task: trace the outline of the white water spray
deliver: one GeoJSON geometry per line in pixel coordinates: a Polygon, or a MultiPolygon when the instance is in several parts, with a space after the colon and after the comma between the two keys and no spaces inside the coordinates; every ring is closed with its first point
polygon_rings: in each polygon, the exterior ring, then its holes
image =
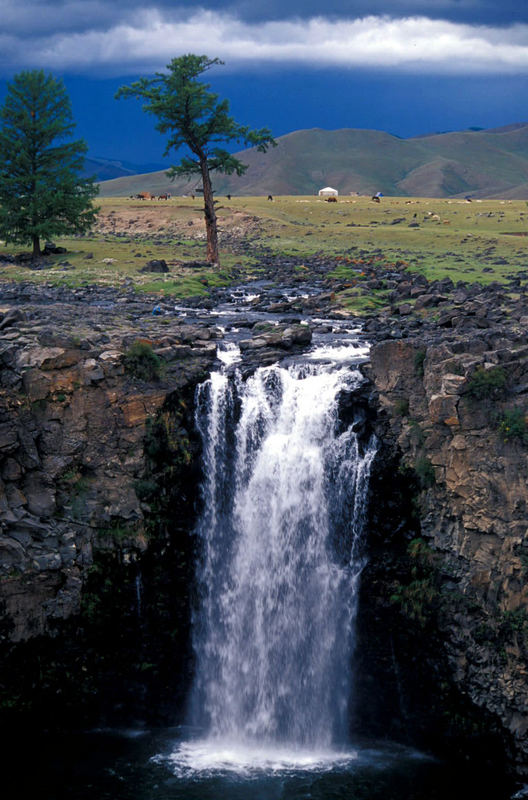
{"type": "Polygon", "coordinates": [[[346,746],[347,716],[350,691],[350,666],[358,581],[363,564],[361,543],[370,466],[375,452],[372,444],[363,451],[352,425],[343,430],[338,417],[339,395],[356,387],[362,376],[348,367],[308,364],[283,368],[277,365],[260,369],[245,382],[216,372],[198,391],[197,420],[204,447],[203,513],[197,530],[202,541],[203,557],[199,572],[201,603],[194,623],[197,672],[193,701],[194,722],[208,729],[206,744],[216,751],[261,751],[268,760],[270,751],[295,752],[301,760],[309,753],[332,753],[346,746]]]}

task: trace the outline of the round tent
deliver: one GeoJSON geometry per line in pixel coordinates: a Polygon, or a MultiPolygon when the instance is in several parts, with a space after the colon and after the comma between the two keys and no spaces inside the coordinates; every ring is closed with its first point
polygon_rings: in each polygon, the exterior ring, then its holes
{"type": "Polygon", "coordinates": [[[339,192],[335,189],[331,187],[326,187],[321,189],[320,189],[318,193],[319,197],[327,197],[332,196],[337,197],[339,192]]]}

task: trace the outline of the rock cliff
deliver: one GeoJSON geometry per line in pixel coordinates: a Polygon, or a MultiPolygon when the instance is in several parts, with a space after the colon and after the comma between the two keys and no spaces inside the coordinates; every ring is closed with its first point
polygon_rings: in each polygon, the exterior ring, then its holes
{"type": "MultiPolygon", "coordinates": [[[[474,335],[437,334],[436,338],[379,342],[373,349],[367,371],[379,394],[378,433],[400,461],[395,481],[406,476],[416,489],[409,513],[414,519],[414,532],[408,533],[405,545],[406,573],[390,566],[385,577],[384,595],[377,602],[398,612],[415,638],[414,648],[420,652],[420,638],[434,637],[434,661],[445,660],[447,679],[455,684],[461,696],[488,716],[490,729],[499,727],[521,774],[526,774],[528,763],[528,533],[526,511],[528,504],[527,462],[528,430],[528,349],[525,331],[511,327],[474,335]]],[[[378,550],[378,557],[389,560],[394,557],[394,540],[378,550]]]]}
{"type": "MultiPolygon", "coordinates": [[[[28,303],[4,309],[0,326],[0,479],[0,604],[3,614],[3,636],[15,642],[46,634],[53,634],[58,622],[80,612],[83,589],[96,551],[119,551],[123,559],[134,559],[149,546],[146,523],[150,510],[144,488],[147,463],[144,442],[148,425],[159,419],[168,429],[175,424],[169,398],[192,392],[196,383],[206,375],[215,357],[217,330],[212,326],[192,327],[174,319],[170,325],[138,311],[139,324],[123,319],[123,313],[69,302],[55,303],[50,307],[28,303]],[[141,357],[152,360],[154,371],[147,381],[141,372],[141,357]],[[144,346],[135,361],[126,358],[135,340],[144,346]]],[[[174,435],[186,438],[186,430],[175,430],[174,435]]]]}

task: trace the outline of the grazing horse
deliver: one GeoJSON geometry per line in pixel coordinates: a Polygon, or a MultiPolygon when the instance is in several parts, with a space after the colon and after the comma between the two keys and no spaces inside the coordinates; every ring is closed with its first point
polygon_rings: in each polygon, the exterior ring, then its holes
{"type": "Polygon", "coordinates": [[[326,202],[331,203],[336,203],[338,202],[336,197],[335,196],[331,196],[326,198],[326,202]]]}
{"type": "Polygon", "coordinates": [[[273,201],[273,197],[270,193],[267,197],[268,202],[269,201],[273,201]]]}

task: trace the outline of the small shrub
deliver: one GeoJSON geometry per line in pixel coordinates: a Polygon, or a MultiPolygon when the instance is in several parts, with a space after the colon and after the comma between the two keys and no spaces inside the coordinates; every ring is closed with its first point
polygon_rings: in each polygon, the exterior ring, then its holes
{"type": "Polygon", "coordinates": [[[149,479],[140,479],[134,482],[134,489],[139,500],[143,502],[149,502],[155,497],[159,490],[157,483],[153,480],[149,479]]]}
{"type": "Polygon", "coordinates": [[[501,617],[500,633],[506,640],[510,639],[516,634],[520,634],[523,638],[528,636],[528,613],[523,609],[518,609],[504,612],[501,617]]]}
{"type": "Polygon", "coordinates": [[[60,477],[60,481],[70,484],[74,484],[79,480],[81,476],[79,470],[75,467],[71,467],[63,473],[60,477]]]}
{"type": "Polygon", "coordinates": [[[494,367],[487,369],[481,366],[476,369],[468,383],[466,389],[466,393],[472,398],[476,400],[491,399],[498,399],[504,395],[506,384],[506,375],[504,371],[501,367],[494,367]]]}
{"type": "Polygon", "coordinates": [[[526,552],[521,552],[519,556],[521,563],[522,574],[524,578],[528,577],[528,553],[526,552]]]}
{"type": "Polygon", "coordinates": [[[398,416],[407,417],[409,413],[409,400],[406,398],[397,398],[394,404],[394,411],[398,416]]]}
{"type": "Polygon", "coordinates": [[[409,424],[410,434],[411,440],[415,446],[420,447],[424,444],[425,440],[424,433],[419,423],[414,419],[410,419],[409,424]]]}
{"type": "Polygon", "coordinates": [[[408,555],[413,559],[420,563],[422,568],[429,568],[433,566],[435,558],[435,553],[427,542],[420,537],[415,537],[409,544],[407,548],[408,555]]]}
{"type": "Polygon", "coordinates": [[[513,408],[505,411],[498,419],[498,429],[500,434],[504,441],[510,441],[516,439],[524,443],[528,443],[528,429],[525,412],[522,408],[513,408]]]}
{"type": "Polygon", "coordinates": [[[416,351],[414,357],[414,364],[415,374],[419,377],[424,377],[424,363],[426,356],[426,349],[421,349],[416,351]]]}
{"type": "Polygon", "coordinates": [[[435,483],[435,473],[434,468],[429,459],[424,455],[422,455],[417,458],[414,469],[420,485],[422,489],[427,489],[432,487],[435,483]]]}
{"type": "Polygon", "coordinates": [[[522,608],[518,608],[513,611],[506,611],[503,613],[501,622],[509,632],[513,633],[523,631],[528,624],[528,613],[522,608]]]}
{"type": "Polygon", "coordinates": [[[102,539],[112,539],[117,545],[128,539],[134,538],[135,534],[134,529],[122,526],[117,525],[107,528],[102,528],[98,530],[98,536],[102,539]]]}
{"type": "Polygon", "coordinates": [[[164,374],[164,363],[153,351],[151,345],[145,342],[137,341],[128,349],[123,359],[126,373],[134,377],[144,381],[152,381],[159,380],[164,374]]]}
{"type": "Polygon", "coordinates": [[[464,366],[459,360],[454,360],[449,363],[447,371],[453,374],[461,376],[465,376],[465,370],[464,366]]]}
{"type": "Polygon", "coordinates": [[[425,627],[430,618],[433,606],[438,596],[438,592],[434,584],[429,576],[417,579],[405,586],[398,586],[389,599],[390,604],[399,606],[402,613],[411,620],[417,623],[422,627],[425,627]]]}

